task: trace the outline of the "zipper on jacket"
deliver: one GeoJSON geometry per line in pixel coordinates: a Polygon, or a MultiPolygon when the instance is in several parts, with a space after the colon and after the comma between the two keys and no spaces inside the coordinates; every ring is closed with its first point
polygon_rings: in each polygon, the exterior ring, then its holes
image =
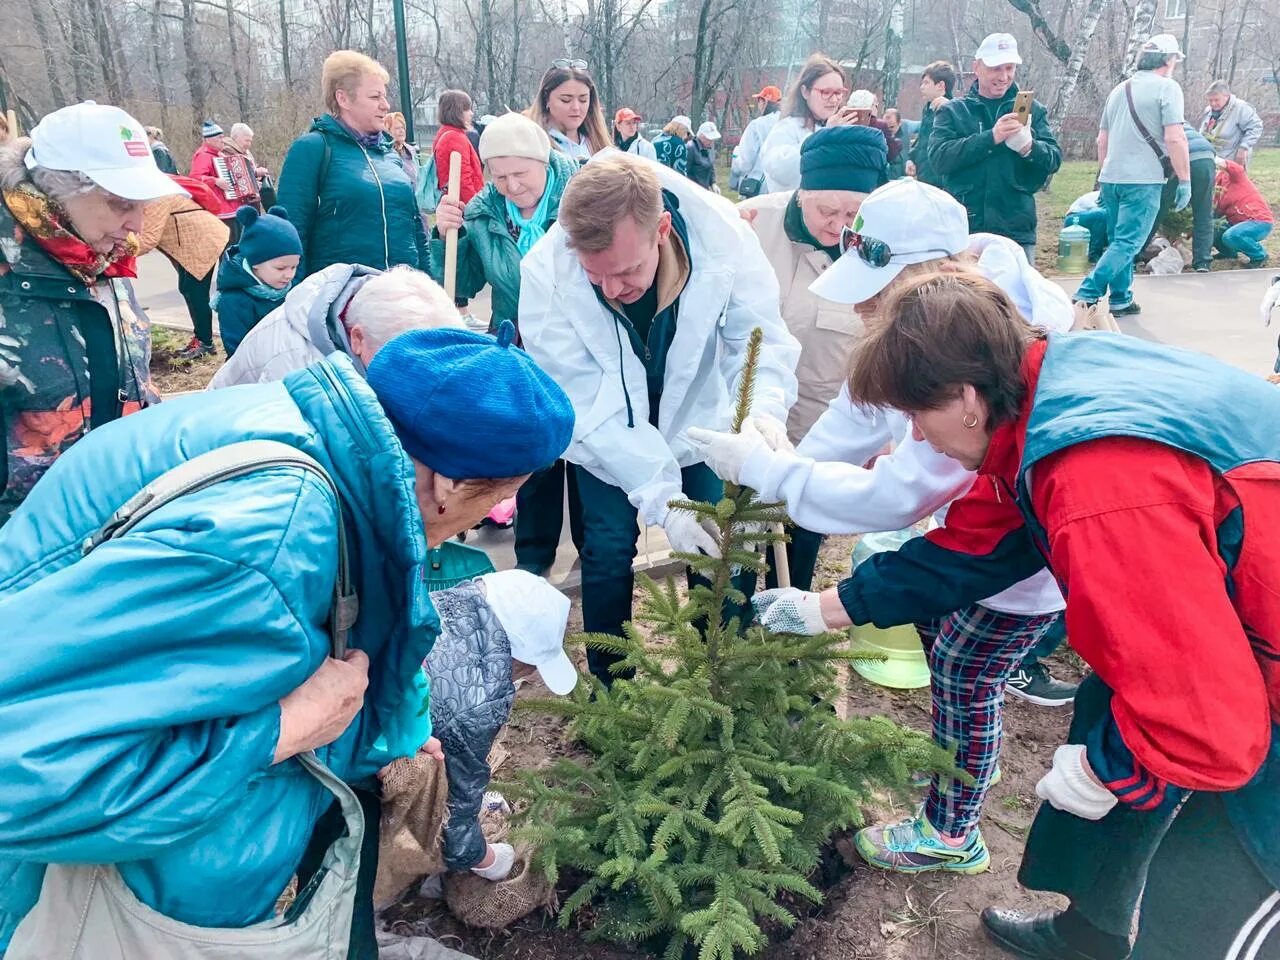
{"type": "Polygon", "coordinates": [[[380,178],[367,151],[362,144],[356,143],[362,153],[379,189],[384,236],[384,269],[391,269],[389,258],[389,230],[384,189],[380,178]]]}

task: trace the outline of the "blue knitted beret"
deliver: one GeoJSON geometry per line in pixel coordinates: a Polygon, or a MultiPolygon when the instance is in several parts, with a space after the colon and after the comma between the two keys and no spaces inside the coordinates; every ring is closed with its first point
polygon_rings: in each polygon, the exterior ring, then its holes
{"type": "Polygon", "coordinates": [[[887,145],[884,135],[880,130],[869,126],[854,125],[824,128],[815,132],[804,141],[800,152],[801,190],[839,190],[869,193],[887,181],[887,145]]]}
{"type": "Polygon", "coordinates": [[[512,345],[515,329],[508,320],[500,327],[497,338],[459,329],[421,329],[402,333],[382,347],[368,366],[368,380],[408,455],[443,476],[455,480],[506,478],[531,473],[552,464],[571,443],[575,414],[566,393],[521,349],[512,345]]]}

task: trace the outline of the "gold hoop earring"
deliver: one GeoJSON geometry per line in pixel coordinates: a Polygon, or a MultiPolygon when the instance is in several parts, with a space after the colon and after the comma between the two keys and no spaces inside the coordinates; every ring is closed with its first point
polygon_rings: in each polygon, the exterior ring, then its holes
{"type": "Polygon", "coordinates": [[[967,428],[976,428],[978,424],[978,419],[975,413],[970,413],[965,415],[962,421],[963,425],[967,428]]]}

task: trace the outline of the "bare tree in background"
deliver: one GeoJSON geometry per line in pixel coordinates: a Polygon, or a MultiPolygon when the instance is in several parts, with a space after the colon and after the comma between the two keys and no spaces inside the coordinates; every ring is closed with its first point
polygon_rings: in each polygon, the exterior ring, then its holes
{"type": "Polygon", "coordinates": [[[42,52],[48,84],[53,97],[55,109],[67,105],[68,101],[60,81],[57,65],[57,57],[51,33],[46,19],[42,0],[29,0],[29,7],[40,48],[42,52]]]}
{"type": "Polygon", "coordinates": [[[246,80],[244,70],[239,53],[237,35],[239,29],[233,10],[232,0],[225,0],[225,9],[227,24],[227,34],[229,46],[231,66],[237,98],[237,115],[239,120],[247,122],[250,116],[250,108],[246,80]]]}
{"type": "Polygon", "coordinates": [[[199,43],[196,35],[197,23],[195,11],[195,0],[181,0],[183,45],[186,64],[185,71],[193,117],[197,123],[207,116],[207,93],[201,60],[199,54],[199,43]]]}
{"type": "Polygon", "coordinates": [[[1136,69],[1142,44],[1150,34],[1156,11],[1157,0],[1137,0],[1134,6],[1127,39],[1124,74],[1132,74],[1136,69]]]}

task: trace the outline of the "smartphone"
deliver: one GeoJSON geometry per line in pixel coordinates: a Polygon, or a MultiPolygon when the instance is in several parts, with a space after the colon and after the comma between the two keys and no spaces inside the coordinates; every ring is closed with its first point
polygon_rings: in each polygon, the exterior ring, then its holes
{"type": "Polygon", "coordinates": [[[1034,91],[1028,90],[1023,90],[1018,92],[1015,99],[1014,112],[1023,126],[1029,125],[1031,119],[1032,106],[1034,98],[1034,91]]]}

